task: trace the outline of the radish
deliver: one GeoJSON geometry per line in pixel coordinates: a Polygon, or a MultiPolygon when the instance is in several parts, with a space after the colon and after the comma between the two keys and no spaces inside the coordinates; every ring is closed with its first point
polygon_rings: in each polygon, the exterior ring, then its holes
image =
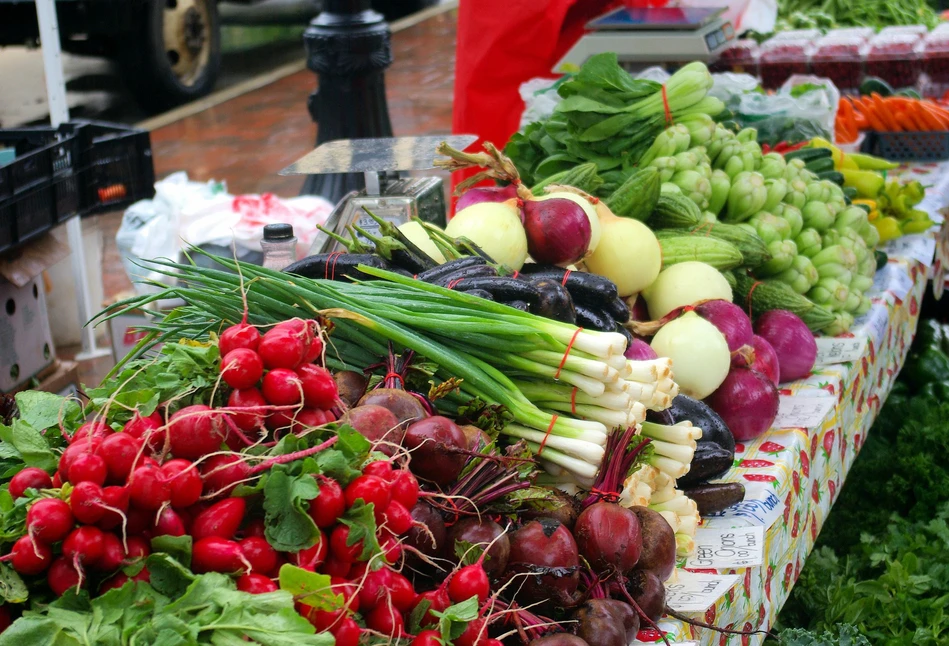
{"type": "Polygon", "coordinates": [[[24,535],[14,543],[10,553],[10,558],[12,566],[19,574],[31,576],[44,573],[53,561],[52,549],[46,544],[35,540],[29,535],[24,535]]]}
{"type": "Polygon", "coordinates": [[[68,504],[59,499],[48,498],[35,501],[27,512],[26,525],[29,535],[36,540],[47,544],[51,544],[64,539],[73,528],[74,518],[68,504]]]}
{"type": "Polygon", "coordinates": [[[58,464],[58,472],[68,480],[69,469],[77,457],[84,454],[93,453],[98,447],[99,439],[94,442],[84,442],[69,446],[65,449],[60,457],[58,464]]]}
{"type": "Polygon", "coordinates": [[[374,504],[374,512],[377,519],[381,518],[391,499],[388,483],[380,478],[373,476],[362,475],[353,480],[346,488],[344,492],[347,507],[352,507],[357,500],[363,500],[366,505],[374,504]]]}
{"type": "Polygon", "coordinates": [[[100,583],[99,594],[102,595],[109,591],[122,588],[130,579],[124,572],[119,572],[100,583]]]}
{"type": "Polygon", "coordinates": [[[93,524],[98,522],[103,516],[106,511],[103,506],[103,488],[91,481],[85,481],[77,484],[70,494],[70,506],[73,514],[77,521],[84,524],[93,524]]]}
{"type": "Polygon", "coordinates": [[[143,441],[126,432],[113,434],[103,440],[97,453],[103,458],[107,467],[108,479],[115,483],[124,483],[135,466],[141,464],[140,457],[143,441]]]}
{"type": "Polygon", "coordinates": [[[383,603],[376,606],[364,616],[367,627],[390,637],[391,638],[400,638],[406,636],[403,617],[400,612],[389,604],[383,603]]]}
{"type": "Polygon", "coordinates": [[[258,388],[251,387],[243,389],[233,390],[229,396],[227,404],[229,409],[241,409],[237,411],[227,413],[238,428],[247,432],[259,429],[266,418],[266,412],[267,402],[258,388]]]}
{"type": "Polygon", "coordinates": [[[192,568],[196,573],[217,572],[230,574],[240,572],[245,573],[249,571],[250,567],[241,550],[239,544],[233,541],[215,536],[209,536],[196,541],[193,546],[192,557],[192,568]]]}
{"type": "Polygon", "coordinates": [[[418,633],[409,646],[442,646],[441,634],[440,631],[434,630],[425,630],[418,633]]]}
{"type": "Polygon", "coordinates": [[[333,526],[345,512],[346,504],[343,491],[338,482],[320,474],[317,478],[319,486],[319,493],[316,498],[312,499],[309,504],[309,515],[317,526],[322,529],[333,526]]]}
{"type": "Polygon", "coordinates": [[[242,348],[257,351],[261,336],[258,330],[245,322],[229,327],[222,332],[218,340],[219,352],[221,356],[225,356],[235,349],[242,348]]]}
{"type": "Polygon", "coordinates": [[[199,471],[190,461],[182,459],[173,459],[163,464],[160,468],[170,488],[170,500],[172,507],[179,508],[189,507],[197,502],[201,497],[203,485],[199,471]]]}
{"type": "Polygon", "coordinates": [[[380,541],[380,545],[381,551],[387,563],[394,564],[398,562],[402,555],[403,551],[401,541],[393,535],[387,533],[380,541]]]}
{"type": "Polygon", "coordinates": [[[107,530],[113,529],[121,525],[125,517],[124,515],[128,508],[129,500],[129,488],[122,486],[109,486],[102,489],[101,500],[103,507],[103,514],[97,524],[100,529],[107,530]]]}
{"type": "Polygon", "coordinates": [[[323,574],[326,574],[335,577],[345,577],[349,576],[352,568],[352,562],[345,562],[331,556],[324,563],[321,569],[323,574]]]}
{"type": "Polygon", "coordinates": [[[353,618],[349,617],[344,617],[333,627],[332,631],[335,641],[335,646],[359,646],[361,636],[363,631],[353,618]]]}
{"type": "Polygon", "coordinates": [[[104,555],[106,545],[103,531],[93,526],[82,526],[73,530],[65,539],[62,546],[63,555],[76,565],[77,571],[82,565],[94,567],[104,555]]]}
{"type": "Polygon", "coordinates": [[[238,590],[252,594],[262,594],[276,591],[280,588],[270,579],[262,574],[251,573],[240,576],[236,582],[238,590]]]}
{"type": "Polygon", "coordinates": [[[449,582],[448,591],[449,596],[454,602],[459,603],[477,595],[479,604],[486,600],[490,592],[490,583],[482,565],[484,552],[481,557],[477,563],[463,567],[454,574],[449,582]]]}
{"type": "Polygon", "coordinates": [[[131,536],[126,540],[127,552],[127,561],[132,562],[146,558],[150,553],[150,547],[148,542],[143,538],[136,536],[131,536]]]}
{"type": "Polygon", "coordinates": [[[331,373],[324,368],[310,364],[305,364],[296,369],[302,383],[305,406],[321,409],[329,409],[336,405],[338,398],[338,391],[336,383],[331,373]]]}
{"type": "Polygon", "coordinates": [[[392,583],[394,571],[386,567],[377,570],[367,572],[361,581],[361,587],[358,594],[360,608],[365,612],[374,608],[385,601],[392,583]]]}
{"type": "Polygon", "coordinates": [[[478,618],[468,624],[465,630],[457,639],[453,640],[453,646],[484,646],[484,639],[487,635],[485,618],[478,618]]]}
{"type": "Polygon", "coordinates": [[[71,438],[67,438],[69,443],[73,444],[80,441],[101,440],[113,433],[112,429],[102,421],[89,421],[80,426],[76,432],[71,438]]]}
{"type": "Polygon", "coordinates": [[[378,477],[387,482],[391,483],[396,473],[393,469],[392,462],[385,460],[376,460],[365,465],[362,471],[364,475],[378,477]]]}
{"type": "Polygon", "coordinates": [[[352,563],[358,560],[363,550],[363,542],[359,540],[352,544],[349,544],[349,534],[350,530],[348,526],[340,524],[335,527],[331,532],[329,542],[331,551],[334,557],[339,560],[346,563],[352,563]]]}
{"type": "Polygon", "coordinates": [[[392,571],[389,581],[387,593],[392,605],[398,610],[402,612],[406,612],[410,611],[414,604],[417,595],[411,583],[405,576],[398,572],[392,571]]]}
{"type": "Polygon", "coordinates": [[[187,532],[184,521],[176,511],[168,507],[164,507],[161,511],[155,523],[154,530],[154,535],[159,536],[167,535],[176,537],[185,535],[187,532]]]}
{"type": "Polygon", "coordinates": [[[307,354],[308,346],[305,333],[296,332],[278,324],[263,336],[258,347],[258,352],[264,364],[267,369],[294,369],[304,362],[307,354]]]}
{"type": "Polygon", "coordinates": [[[195,518],[191,528],[191,534],[195,541],[211,536],[229,539],[233,537],[242,523],[246,509],[246,501],[242,498],[228,498],[214,504],[201,512],[195,518]]]}
{"type": "Polygon", "coordinates": [[[172,415],[169,421],[167,432],[167,440],[175,457],[193,460],[218,450],[225,439],[227,434],[227,428],[220,413],[205,405],[194,405],[182,409],[172,415]]]}
{"type": "Polygon", "coordinates": [[[108,468],[104,459],[95,453],[82,453],[75,458],[70,466],[67,474],[69,482],[75,485],[84,481],[90,481],[94,482],[100,486],[104,484],[108,475],[108,468]]]}
{"type": "Polygon", "coordinates": [[[126,519],[124,529],[127,534],[135,536],[142,536],[143,538],[150,539],[156,517],[155,510],[146,510],[136,506],[132,506],[126,513],[126,519]]]}
{"type": "Polygon", "coordinates": [[[103,533],[103,540],[104,547],[102,555],[96,564],[97,569],[104,572],[112,572],[122,567],[127,555],[120,539],[114,533],[103,533]]]}
{"type": "Polygon", "coordinates": [[[297,414],[296,419],[298,429],[294,429],[293,433],[298,433],[302,430],[322,426],[334,420],[326,411],[317,409],[305,408],[297,414]]]}
{"type": "Polygon", "coordinates": [[[243,529],[242,534],[245,538],[250,537],[256,537],[265,538],[265,525],[262,518],[255,518],[248,523],[243,529]]]}
{"type": "Polygon", "coordinates": [[[400,503],[396,501],[391,501],[383,512],[384,526],[395,535],[399,535],[404,534],[411,529],[413,522],[410,512],[400,503]]]}
{"type": "Polygon", "coordinates": [[[62,487],[63,481],[60,472],[57,468],[52,477],[52,487],[57,489],[62,487]]]}
{"type": "Polygon", "coordinates": [[[278,368],[270,370],[264,377],[262,384],[262,392],[265,399],[271,404],[279,406],[302,406],[303,400],[302,381],[295,371],[285,368],[278,368]]]}
{"type": "Polygon", "coordinates": [[[352,581],[337,577],[331,577],[331,588],[334,594],[340,594],[343,598],[343,607],[346,612],[358,612],[360,608],[359,593],[359,588],[356,581],[352,581]]]}
{"type": "Polygon", "coordinates": [[[420,621],[420,626],[433,625],[437,625],[439,620],[431,611],[443,612],[451,605],[451,601],[445,588],[441,586],[438,588],[422,593],[417,596],[415,604],[416,607],[424,601],[430,604],[420,621]]]}
{"type": "Polygon", "coordinates": [[[228,495],[238,484],[251,476],[250,469],[240,456],[233,454],[220,454],[213,455],[202,462],[200,469],[203,482],[203,492],[208,496],[228,495]]]}
{"type": "Polygon", "coordinates": [[[277,553],[274,549],[264,538],[256,537],[249,537],[242,540],[238,543],[251,568],[251,572],[262,575],[270,575],[274,573],[277,567],[278,561],[278,557],[277,553]]]}
{"type": "Polygon", "coordinates": [[[53,561],[47,573],[47,581],[51,589],[56,596],[61,596],[70,589],[75,588],[78,590],[81,584],[81,577],[75,566],[63,556],[53,561]]]}
{"type": "Polygon", "coordinates": [[[137,439],[147,440],[151,449],[156,450],[163,439],[159,431],[164,424],[164,420],[157,411],[146,417],[142,417],[137,411],[132,419],[123,426],[123,432],[137,439]]]}
{"type": "Polygon", "coordinates": [[[15,499],[22,497],[28,488],[32,488],[37,490],[52,487],[52,480],[47,472],[36,467],[26,467],[14,475],[9,482],[9,493],[15,499]]]}
{"type": "Polygon", "coordinates": [[[403,469],[396,472],[391,482],[390,488],[392,501],[398,502],[410,511],[418,501],[419,493],[419,485],[417,480],[411,472],[403,469]]]}
{"type": "Polygon", "coordinates": [[[635,513],[615,503],[599,502],[588,507],[581,512],[574,527],[573,533],[580,553],[592,565],[596,572],[625,574],[634,568],[640,557],[643,541],[639,520],[635,513]]]}
{"type": "Polygon", "coordinates": [[[301,550],[291,557],[294,563],[301,568],[314,571],[322,565],[326,560],[328,551],[329,541],[325,533],[320,531],[318,540],[312,547],[301,550]]]}
{"type": "Polygon", "coordinates": [[[250,388],[256,385],[263,375],[264,367],[263,362],[260,357],[255,351],[244,348],[236,348],[223,357],[221,361],[221,378],[229,386],[236,389],[250,388]]]}
{"type": "Polygon", "coordinates": [[[170,488],[163,472],[158,468],[143,466],[134,470],[129,479],[129,498],[132,503],[143,510],[157,510],[164,504],[170,501],[171,495],[170,488]]]}

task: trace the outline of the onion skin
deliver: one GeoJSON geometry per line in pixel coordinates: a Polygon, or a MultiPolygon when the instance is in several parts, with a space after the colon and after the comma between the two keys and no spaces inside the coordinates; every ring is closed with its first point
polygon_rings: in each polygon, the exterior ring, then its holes
{"type": "Polygon", "coordinates": [[[649,344],[640,339],[634,339],[625,352],[624,355],[627,359],[634,360],[652,360],[659,357],[649,344]]]}
{"type": "Polygon", "coordinates": [[[779,399],[777,387],[764,375],[748,368],[733,367],[722,384],[706,401],[724,421],[737,441],[744,442],[756,438],[769,429],[778,412],[779,399]]]}
{"type": "Polygon", "coordinates": [[[765,375],[777,386],[779,382],[780,367],[777,354],[771,345],[762,337],[755,335],[752,338],[750,346],[754,352],[754,360],[749,368],[765,375]]]}
{"type": "Polygon", "coordinates": [[[734,352],[744,345],[750,344],[753,334],[752,324],[746,313],[738,306],[733,303],[724,300],[716,299],[697,305],[696,310],[700,316],[714,325],[722,334],[725,338],[730,352],[734,352]]]}
{"type": "Polygon", "coordinates": [[[813,335],[801,319],[791,312],[783,310],[773,310],[760,315],[754,324],[754,331],[771,345],[777,355],[780,372],[779,379],[780,383],[806,378],[810,374],[816,360],[817,348],[813,335]]]}
{"type": "Polygon", "coordinates": [[[455,209],[458,212],[472,205],[484,202],[503,202],[517,197],[516,187],[512,184],[503,187],[499,186],[475,187],[471,188],[461,195],[457,201],[455,209]]]}
{"type": "Polygon", "coordinates": [[[524,225],[527,237],[529,254],[536,262],[561,266],[569,265],[579,261],[589,252],[592,235],[590,221],[583,209],[572,200],[556,197],[546,198],[524,202],[524,225]]]}

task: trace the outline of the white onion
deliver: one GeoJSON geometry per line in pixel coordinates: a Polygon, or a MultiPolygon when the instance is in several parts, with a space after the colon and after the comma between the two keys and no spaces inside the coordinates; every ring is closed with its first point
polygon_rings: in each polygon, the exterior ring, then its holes
{"type": "Polygon", "coordinates": [[[731,357],[726,340],[716,327],[696,314],[690,311],[664,325],[652,339],[651,346],[659,356],[672,359],[674,380],[680,386],[680,392],[696,399],[703,399],[715,391],[722,383],[728,374],[731,362],[731,357]]]}
{"type": "Polygon", "coordinates": [[[520,270],[527,257],[527,239],[520,215],[513,201],[500,203],[492,202],[483,202],[471,205],[460,211],[451,219],[444,232],[453,238],[466,237],[476,244],[495,261],[506,265],[515,270],[520,270]]]}

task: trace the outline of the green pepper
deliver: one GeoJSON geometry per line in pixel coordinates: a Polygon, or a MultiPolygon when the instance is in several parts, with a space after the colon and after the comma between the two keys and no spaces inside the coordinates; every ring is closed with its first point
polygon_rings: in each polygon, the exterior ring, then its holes
{"type": "Polygon", "coordinates": [[[944,345],[947,341],[947,337],[946,332],[943,326],[938,320],[932,319],[923,319],[919,321],[917,332],[912,347],[914,352],[920,352],[927,348],[932,348],[943,349],[944,345]]]}
{"type": "Polygon", "coordinates": [[[920,395],[941,401],[945,401],[949,400],[949,381],[928,382],[920,391],[920,395]]]}
{"type": "Polygon", "coordinates": [[[904,369],[903,374],[914,388],[921,388],[928,383],[949,380],[949,357],[940,349],[933,347],[926,347],[921,352],[911,354],[904,369]]]}

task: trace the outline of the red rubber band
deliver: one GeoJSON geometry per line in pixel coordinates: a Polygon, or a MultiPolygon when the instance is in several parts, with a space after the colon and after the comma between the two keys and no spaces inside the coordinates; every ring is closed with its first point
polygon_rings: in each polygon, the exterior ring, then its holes
{"type": "Polygon", "coordinates": [[[537,454],[539,457],[543,450],[555,424],[559,416],[553,413],[552,418],[545,435],[543,439],[538,448],[537,454]]]}
{"type": "Polygon", "coordinates": [[[571,396],[571,411],[573,415],[577,415],[576,406],[576,398],[578,389],[576,386],[572,389],[571,396]]]}
{"type": "Polygon", "coordinates": [[[619,502],[620,498],[619,494],[612,492],[607,492],[599,489],[595,488],[591,488],[590,493],[598,497],[602,501],[606,502],[615,503],[619,502]]]}
{"type": "Polygon", "coordinates": [[[665,83],[661,87],[661,94],[663,105],[666,122],[667,125],[672,125],[673,121],[672,115],[667,95],[667,91],[665,83]]]}
{"type": "Polygon", "coordinates": [[[333,252],[327,259],[327,264],[324,271],[324,278],[328,280],[335,280],[335,269],[338,259],[344,252],[333,252]]]}
{"type": "Polygon", "coordinates": [[[513,274],[512,273],[512,278],[517,279],[519,275],[519,271],[515,270],[513,274]]]}
{"type": "Polygon", "coordinates": [[[753,292],[758,286],[763,284],[763,281],[756,281],[752,286],[749,291],[746,304],[748,310],[749,318],[753,318],[752,315],[752,296],[753,292]]]}
{"type": "Polygon", "coordinates": [[[413,277],[413,279],[418,279],[418,274],[414,274],[413,277]]]}
{"type": "Polygon", "coordinates": [[[563,357],[554,376],[555,380],[559,379],[560,374],[568,358],[570,352],[572,348],[579,333],[583,331],[583,328],[578,327],[567,346],[563,357]]]}
{"type": "Polygon", "coordinates": [[[399,380],[400,384],[401,382],[404,386],[404,380],[401,374],[394,372],[388,372],[384,378],[384,382],[391,378],[395,378],[399,380]]]}
{"type": "Polygon", "coordinates": [[[453,290],[456,285],[463,279],[459,278],[460,279],[455,279],[449,282],[445,287],[449,290],[453,290]]]}
{"type": "Polygon", "coordinates": [[[567,269],[566,269],[564,275],[562,279],[562,286],[566,287],[566,283],[569,276],[572,272],[571,270],[567,269]]]}

